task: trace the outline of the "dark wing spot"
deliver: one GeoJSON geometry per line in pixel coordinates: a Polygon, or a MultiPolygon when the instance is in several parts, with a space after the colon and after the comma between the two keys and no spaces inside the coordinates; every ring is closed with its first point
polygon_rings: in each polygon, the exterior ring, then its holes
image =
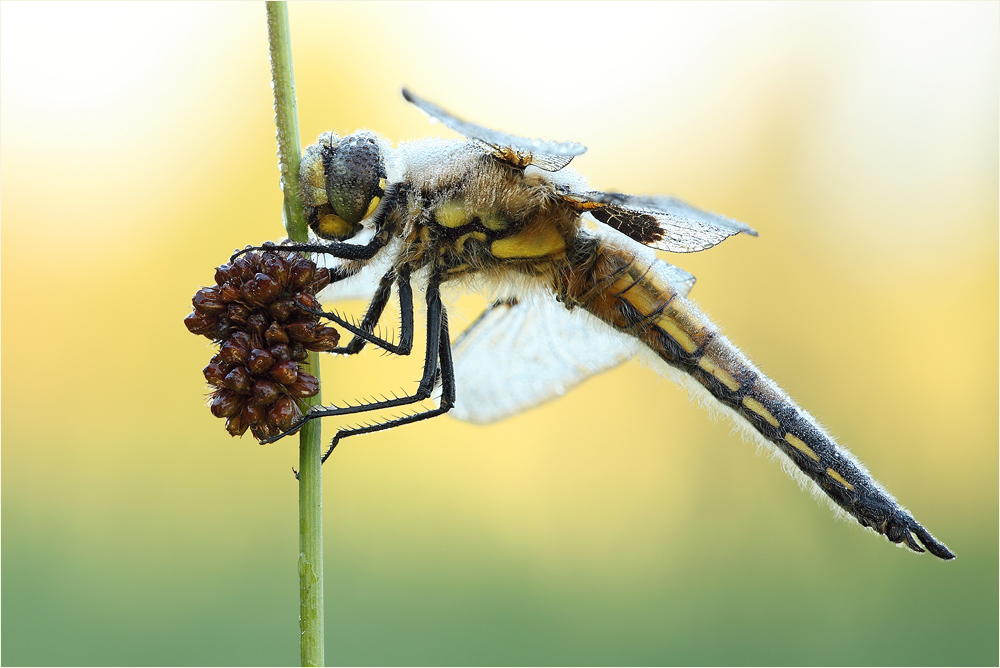
{"type": "Polygon", "coordinates": [[[613,228],[635,240],[646,245],[654,244],[663,238],[663,230],[655,216],[639,211],[623,208],[611,205],[600,208],[591,209],[590,213],[599,221],[613,228]]]}

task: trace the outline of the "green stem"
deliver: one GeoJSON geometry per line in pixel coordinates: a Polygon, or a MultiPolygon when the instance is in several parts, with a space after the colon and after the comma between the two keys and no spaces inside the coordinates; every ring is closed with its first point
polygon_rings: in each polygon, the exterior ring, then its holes
{"type": "MultiPolygon", "coordinates": [[[[307,423],[300,432],[299,491],[300,535],[299,544],[300,614],[300,660],[302,666],[324,666],[324,621],[321,458],[322,448],[320,424],[317,419],[307,423]]],[[[284,194],[283,210],[287,234],[292,241],[302,242],[309,240],[298,188],[301,155],[297,116],[288,19],[286,2],[268,1],[266,5],[270,54],[275,105],[281,186],[284,194]]],[[[319,378],[318,354],[312,352],[305,364],[306,371],[319,378]]],[[[306,400],[309,406],[321,403],[321,394],[306,400]]]]}

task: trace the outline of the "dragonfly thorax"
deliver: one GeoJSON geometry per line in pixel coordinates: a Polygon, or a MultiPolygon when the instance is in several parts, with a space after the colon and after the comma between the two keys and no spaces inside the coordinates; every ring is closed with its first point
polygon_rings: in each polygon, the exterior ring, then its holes
{"type": "MultiPolygon", "coordinates": [[[[497,163],[492,157],[470,142],[457,147],[455,142],[420,142],[421,154],[449,153],[451,161],[422,161],[407,171],[405,180],[400,183],[397,201],[387,214],[386,224],[395,225],[404,243],[406,260],[415,268],[426,265],[434,266],[449,278],[459,274],[496,269],[520,269],[536,275],[552,262],[561,259],[580,228],[580,214],[558,199],[556,186],[548,176],[533,168],[523,169],[497,163]]],[[[404,145],[400,151],[410,155],[418,147],[404,145]]]]}

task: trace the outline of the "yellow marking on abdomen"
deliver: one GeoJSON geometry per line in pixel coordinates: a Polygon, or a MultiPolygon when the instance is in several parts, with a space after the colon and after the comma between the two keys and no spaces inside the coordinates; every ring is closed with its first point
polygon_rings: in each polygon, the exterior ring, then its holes
{"type": "Polygon", "coordinates": [[[565,240],[556,228],[548,224],[540,227],[524,230],[516,234],[494,241],[491,245],[491,251],[493,255],[501,259],[530,258],[542,257],[555,254],[565,250],[565,240]]]}
{"type": "Polygon", "coordinates": [[[757,400],[749,396],[744,396],[742,402],[748,409],[757,414],[774,427],[778,427],[779,423],[775,417],[757,400]]]}
{"type": "Polygon", "coordinates": [[[668,316],[658,319],[657,324],[672,338],[680,345],[682,349],[689,353],[693,353],[697,350],[697,346],[689,336],[678,325],[675,321],[668,316]]]}
{"type": "Polygon", "coordinates": [[[785,434],[784,439],[790,444],[802,452],[807,456],[815,461],[819,461],[819,456],[807,445],[800,439],[789,432],[785,434]]]}
{"type": "Polygon", "coordinates": [[[733,378],[731,374],[717,365],[713,360],[706,356],[702,356],[698,361],[698,366],[713,376],[733,392],[740,388],[740,383],[733,378]]]}
{"type": "Polygon", "coordinates": [[[670,286],[666,286],[655,280],[650,266],[645,264],[635,264],[608,289],[616,293],[619,299],[631,305],[637,313],[644,317],[649,316],[661,309],[676,295],[676,291],[670,286]]]}
{"type": "Polygon", "coordinates": [[[849,490],[853,491],[855,488],[852,484],[845,479],[836,471],[831,468],[827,468],[826,473],[832,478],[849,490]]]}
{"type": "Polygon", "coordinates": [[[675,298],[666,305],[663,311],[663,316],[656,321],[659,326],[680,345],[683,350],[688,353],[693,353],[698,349],[699,345],[695,338],[704,339],[704,327],[699,316],[692,312],[682,298],[675,298]]]}

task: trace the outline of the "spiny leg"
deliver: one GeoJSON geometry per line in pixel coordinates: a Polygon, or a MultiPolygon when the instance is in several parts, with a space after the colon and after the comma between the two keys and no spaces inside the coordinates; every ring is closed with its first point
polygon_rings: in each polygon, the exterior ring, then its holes
{"type": "Polygon", "coordinates": [[[279,245],[269,242],[259,247],[248,247],[233,254],[230,259],[230,263],[243,254],[254,251],[270,251],[275,252],[288,251],[331,255],[339,259],[365,261],[372,259],[389,241],[388,231],[385,227],[386,216],[394,209],[400,195],[397,188],[391,186],[383,196],[383,205],[377,211],[369,224],[375,231],[374,236],[365,245],[351,244],[339,241],[330,241],[323,243],[291,243],[279,245]]]}
{"type": "MultiPolygon", "coordinates": [[[[412,291],[409,281],[409,272],[400,272],[398,283],[402,322],[401,342],[397,345],[373,335],[371,331],[385,307],[391,285],[391,272],[387,273],[380,282],[379,288],[360,327],[345,319],[337,313],[311,309],[300,304],[300,308],[320,317],[324,317],[352,333],[355,337],[345,348],[332,351],[343,354],[351,354],[360,350],[364,342],[369,342],[393,354],[408,355],[412,345],[412,291]],[[365,327],[371,315],[371,324],[365,327]],[[357,344],[357,350],[352,349],[357,344]]],[[[318,253],[330,255],[339,259],[367,261],[385,246],[386,241],[383,235],[377,234],[368,244],[362,246],[337,242],[318,244],[292,243],[280,245],[268,242],[259,247],[248,247],[231,255],[230,262],[242,255],[251,251],[318,253]]],[[[343,280],[356,274],[358,269],[347,271],[331,269],[331,283],[343,280]]]]}
{"type": "Polygon", "coordinates": [[[387,272],[381,280],[360,326],[354,325],[335,312],[328,312],[320,310],[304,309],[315,315],[326,318],[351,332],[354,336],[347,346],[336,348],[328,352],[339,354],[355,354],[361,351],[365,343],[369,342],[387,352],[398,355],[407,355],[411,352],[414,332],[412,290],[410,283],[410,269],[404,266],[396,277],[393,271],[387,272]],[[371,332],[383,313],[391,294],[391,286],[394,279],[397,283],[400,307],[401,321],[400,341],[397,345],[375,335],[371,332]]]}
{"type": "MultiPolygon", "coordinates": [[[[339,430],[333,439],[329,448],[322,458],[321,463],[325,462],[330,456],[336,447],[342,440],[351,436],[376,432],[428,419],[448,412],[454,405],[456,396],[455,391],[455,378],[450,338],[447,320],[447,313],[441,305],[440,334],[438,346],[438,358],[442,390],[439,406],[429,410],[367,426],[339,430]]],[[[436,368],[433,376],[437,376],[436,368]]]]}
{"type": "MultiPolygon", "coordinates": [[[[380,280],[378,287],[369,304],[365,315],[359,328],[369,334],[373,334],[374,328],[381,316],[391,296],[391,287],[396,278],[394,271],[390,270],[380,280]]],[[[328,351],[334,354],[346,355],[357,354],[363,349],[366,342],[365,338],[355,335],[347,345],[338,347],[328,351]]]]}
{"type": "Polygon", "coordinates": [[[439,354],[438,350],[441,339],[442,319],[446,317],[440,294],[440,277],[432,276],[427,288],[427,337],[423,375],[414,394],[402,397],[344,406],[331,406],[310,410],[296,425],[276,436],[260,440],[262,444],[271,443],[297,431],[308,421],[317,418],[338,416],[401,407],[422,401],[431,395],[435,383],[439,354]]]}
{"type": "Polygon", "coordinates": [[[230,258],[230,262],[247,253],[256,251],[273,252],[291,252],[325,254],[339,259],[350,260],[369,260],[377,254],[385,245],[387,240],[381,234],[376,234],[368,243],[363,245],[332,241],[321,243],[298,243],[276,244],[272,242],[266,242],[260,247],[249,246],[234,253],[230,258]]]}

